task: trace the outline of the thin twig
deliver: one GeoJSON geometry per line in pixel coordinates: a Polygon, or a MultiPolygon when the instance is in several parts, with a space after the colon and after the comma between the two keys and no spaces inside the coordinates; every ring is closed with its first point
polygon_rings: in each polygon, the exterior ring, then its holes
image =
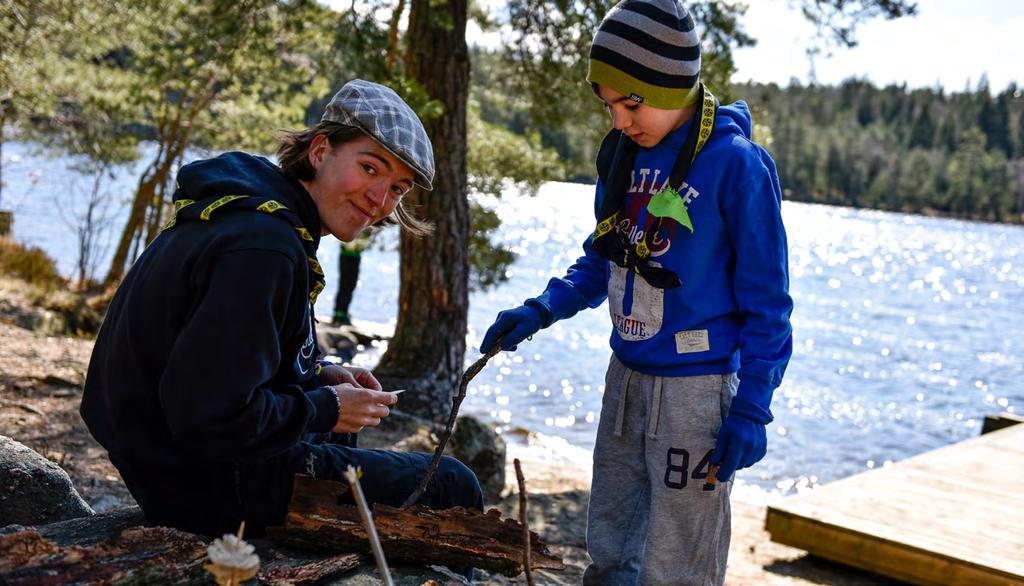
{"type": "Polygon", "coordinates": [[[523,559],[527,583],[530,586],[534,586],[534,580],[532,575],[531,562],[531,545],[527,507],[528,504],[524,478],[521,467],[520,460],[516,457],[514,464],[519,490],[519,512],[520,522],[523,528],[524,552],[523,559]]]}
{"type": "Polygon", "coordinates": [[[0,406],[5,407],[12,407],[19,408],[45,418],[48,414],[30,404],[21,402],[14,402],[0,401],[0,406]]]}
{"type": "Polygon", "coordinates": [[[371,513],[361,488],[355,468],[350,465],[344,474],[353,491],[354,499],[367,532],[368,539],[383,583],[387,586],[394,586],[387,564],[371,513]]]}
{"type": "Polygon", "coordinates": [[[406,509],[416,503],[425,491],[430,480],[437,468],[443,452],[451,436],[460,406],[466,395],[468,384],[484,367],[489,360],[501,350],[501,340],[499,339],[490,351],[473,363],[463,374],[458,392],[453,398],[453,403],[447,424],[436,448],[430,465],[427,471],[416,490],[407,498],[400,508],[406,509]]]}

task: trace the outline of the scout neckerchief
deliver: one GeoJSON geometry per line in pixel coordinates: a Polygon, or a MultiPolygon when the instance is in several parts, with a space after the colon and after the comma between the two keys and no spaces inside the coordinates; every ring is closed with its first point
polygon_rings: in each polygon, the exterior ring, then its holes
{"type": "MultiPolygon", "coordinates": [[[[641,275],[652,286],[665,289],[678,287],[682,282],[672,270],[650,264],[650,254],[654,236],[660,229],[664,218],[668,217],[694,231],[687,209],[678,191],[683,184],[694,160],[712,133],[718,105],[715,96],[701,83],[699,101],[701,105],[692,124],[664,189],[650,199],[646,212],[658,218],[651,229],[644,230],[644,238],[634,245],[618,227],[628,188],[628,173],[632,171],[638,147],[623,133],[619,132],[608,171],[609,177],[603,184],[603,197],[598,223],[593,235],[593,247],[603,257],[641,275]]],[[[616,140],[611,133],[606,141],[611,140],[616,140]]]]}
{"type": "Polygon", "coordinates": [[[181,199],[174,201],[174,214],[160,231],[167,231],[181,221],[209,221],[213,212],[226,205],[230,205],[231,209],[255,210],[282,218],[290,224],[299,236],[309,265],[309,299],[314,305],[318,296],[325,286],[325,276],[316,256],[315,239],[304,226],[297,215],[278,201],[265,197],[242,195],[228,195],[201,200],[181,199]]]}

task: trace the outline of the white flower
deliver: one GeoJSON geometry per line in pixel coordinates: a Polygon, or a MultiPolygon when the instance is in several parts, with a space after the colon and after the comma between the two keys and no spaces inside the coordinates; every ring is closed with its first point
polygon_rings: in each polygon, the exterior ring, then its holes
{"type": "Polygon", "coordinates": [[[232,568],[245,569],[250,569],[259,565],[259,558],[255,551],[254,546],[232,534],[225,534],[222,538],[214,540],[208,548],[207,552],[211,562],[218,565],[232,568]]]}
{"type": "Polygon", "coordinates": [[[219,586],[235,586],[255,576],[259,570],[260,564],[258,556],[253,545],[249,544],[238,536],[231,534],[226,534],[221,538],[215,539],[206,550],[211,563],[205,564],[204,568],[213,574],[219,586]]]}

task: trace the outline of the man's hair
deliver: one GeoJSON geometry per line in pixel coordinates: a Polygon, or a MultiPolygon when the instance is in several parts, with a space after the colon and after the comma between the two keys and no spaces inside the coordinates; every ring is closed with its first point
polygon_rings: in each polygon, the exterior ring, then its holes
{"type": "MultiPolygon", "coordinates": [[[[308,155],[311,144],[316,136],[324,135],[333,148],[368,135],[356,127],[329,121],[323,121],[305,130],[282,130],[277,151],[278,162],[284,175],[300,181],[311,181],[315,179],[316,171],[310,163],[308,155]]],[[[381,220],[371,228],[394,225],[399,225],[411,234],[424,237],[433,231],[433,225],[414,216],[403,201],[399,201],[393,213],[381,220]]]]}

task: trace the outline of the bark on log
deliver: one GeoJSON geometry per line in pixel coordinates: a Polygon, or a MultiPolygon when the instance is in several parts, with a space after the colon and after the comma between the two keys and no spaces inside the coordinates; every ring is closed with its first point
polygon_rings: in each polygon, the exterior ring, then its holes
{"type": "Polygon", "coordinates": [[[118,536],[95,545],[62,547],[44,538],[34,528],[0,536],[0,583],[14,585],[43,585],[77,583],[85,584],[199,582],[205,573],[201,566],[206,554],[206,543],[196,535],[163,527],[138,527],[124,530],[118,536]]]}
{"type": "MultiPolygon", "coordinates": [[[[460,508],[437,511],[420,506],[404,510],[376,503],[373,511],[374,521],[388,560],[422,564],[440,564],[465,567],[469,566],[513,576],[524,572],[522,526],[514,520],[501,518],[500,512],[494,509],[486,513],[460,508]]],[[[284,527],[267,529],[271,539],[296,547],[367,553],[369,549],[366,532],[355,507],[339,504],[339,497],[349,488],[343,483],[297,475],[284,527]]],[[[552,554],[535,533],[531,532],[531,567],[535,569],[564,570],[563,561],[552,554]]]]}
{"type": "Polygon", "coordinates": [[[270,586],[298,586],[320,584],[332,578],[339,576],[356,568],[364,561],[365,557],[359,554],[341,554],[298,566],[291,567],[282,565],[274,565],[265,570],[260,572],[258,576],[260,583],[270,586]]]}

